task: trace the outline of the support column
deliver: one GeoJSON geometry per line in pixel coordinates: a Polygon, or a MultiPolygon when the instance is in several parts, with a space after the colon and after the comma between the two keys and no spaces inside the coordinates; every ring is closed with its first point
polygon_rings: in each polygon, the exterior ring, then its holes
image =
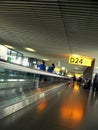
{"type": "Polygon", "coordinates": [[[92,63],[91,67],[87,67],[86,69],[83,73],[83,77],[89,79],[93,80],[92,79],[93,71],[95,63],[95,58],[92,62],[92,63]]]}

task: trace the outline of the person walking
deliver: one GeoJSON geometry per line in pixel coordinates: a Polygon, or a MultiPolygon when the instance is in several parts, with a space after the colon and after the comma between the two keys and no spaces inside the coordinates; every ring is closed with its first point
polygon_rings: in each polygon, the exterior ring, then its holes
{"type": "Polygon", "coordinates": [[[46,71],[46,68],[45,61],[42,61],[42,63],[37,65],[37,68],[40,70],[46,71]]]}
{"type": "Polygon", "coordinates": [[[53,73],[53,72],[55,68],[55,64],[52,63],[51,66],[48,67],[47,72],[53,73]]]}
{"type": "MultiPolygon", "coordinates": [[[[37,65],[38,69],[44,71],[46,71],[46,68],[45,61],[42,61],[42,63],[37,65]]],[[[45,75],[41,75],[40,73],[39,77],[39,81],[44,82],[45,78],[45,75]]]]}

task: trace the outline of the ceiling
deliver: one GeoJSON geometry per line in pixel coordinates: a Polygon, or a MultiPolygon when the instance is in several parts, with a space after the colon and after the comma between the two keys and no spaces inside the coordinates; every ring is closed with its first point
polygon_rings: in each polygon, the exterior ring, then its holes
{"type": "Polygon", "coordinates": [[[1,44],[5,44],[13,46],[17,50],[22,52],[27,56],[45,59],[48,58],[50,63],[53,62],[58,66],[64,66],[69,70],[73,72],[79,72],[83,71],[86,67],[77,66],[69,65],[68,62],[68,57],[66,57],[70,54],[77,54],[85,56],[88,56],[96,59],[96,64],[94,65],[98,66],[98,4],[97,0],[0,0],[0,42],[1,44]],[[27,47],[35,49],[37,51],[34,53],[32,53],[25,50],[24,47],[27,47]]]}

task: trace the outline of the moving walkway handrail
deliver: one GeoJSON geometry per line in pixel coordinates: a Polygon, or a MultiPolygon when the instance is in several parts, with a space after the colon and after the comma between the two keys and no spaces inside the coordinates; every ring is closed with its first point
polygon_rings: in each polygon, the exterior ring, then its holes
{"type": "Polygon", "coordinates": [[[31,68],[27,67],[14,64],[6,62],[0,61],[0,68],[8,69],[13,70],[19,71],[32,73],[36,74],[40,74],[50,76],[61,78],[65,78],[65,76],[61,76],[61,75],[54,74],[47,72],[39,70],[38,70],[31,68]]]}

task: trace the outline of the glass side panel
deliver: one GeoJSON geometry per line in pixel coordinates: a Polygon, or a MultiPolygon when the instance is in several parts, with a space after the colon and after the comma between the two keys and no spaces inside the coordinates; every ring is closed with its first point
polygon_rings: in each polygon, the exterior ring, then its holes
{"type": "Polygon", "coordinates": [[[32,93],[32,89],[33,90],[39,87],[40,88],[47,87],[54,84],[59,83],[64,81],[65,79],[60,78],[56,77],[49,76],[45,75],[38,74],[27,72],[20,71],[8,69],[2,68],[0,68],[0,100],[2,100],[14,98],[28,93],[32,93]]]}

